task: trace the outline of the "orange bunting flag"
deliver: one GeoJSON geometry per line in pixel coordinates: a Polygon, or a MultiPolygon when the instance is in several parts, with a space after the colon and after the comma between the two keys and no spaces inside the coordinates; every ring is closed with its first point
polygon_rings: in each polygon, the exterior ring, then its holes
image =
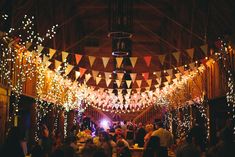
{"type": "Polygon", "coordinates": [[[119,88],[121,84],[121,81],[120,80],[116,80],[117,86],[119,88]]]}
{"type": "Polygon", "coordinates": [[[178,67],[179,70],[183,75],[184,71],[184,66],[179,66],[181,67],[178,67]]]}
{"type": "Polygon", "coordinates": [[[43,62],[45,65],[48,60],[49,62],[49,57],[48,57],[45,55],[43,55],[43,62]]]}
{"type": "Polygon", "coordinates": [[[166,86],[168,86],[170,84],[167,82],[162,83],[166,86]]]}
{"type": "Polygon", "coordinates": [[[116,57],[117,67],[120,68],[123,60],[123,57],[116,57]]]}
{"type": "Polygon", "coordinates": [[[191,49],[187,49],[186,51],[190,58],[193,59],[194,57],[194,50],[196,49],[192,48],[191,49]]]}
{"type": "Polygon", "coordinates": [[[43,46],[37,45],[37,52],[40,54],[44,48],[43,46]]]}
{"type": "Polygon", "coordinates": [[[148,91],[150,90],[150,87],[145,87],[145,90],[148,91]]]}
{"type": "Polygon", "coordinates": [[[55,69],[57,70],[60,66],[62,62],[61,62],[57,60],[55,60],[55,69]]]}
{"type": "Polygon", "coordinates": [[[106,83],[107,88],[108,87],[112,80],[110,79],[105,79],[106,83]]]}
{"type": "Polygon", "coordinates": [[[145,72],[147,73],[142,73],[142,75],[146,81],[149,77],[149,72],[145,72]]]}
{"type": "Polygon", "coordinates": [[[32,44],[32,42],[27,42],[25,46],[27,50],[28,49],[29,49],[32,44]]]}
{"type": "Polygon", "coordinates": [[[136,63],[138,58],[136,57],[131,57],[129,58],[133,68],[135,67],[136,63]]]}
{"type": "Polygon", "coordinates": [[[162,80],[161,77],[156,79],[159,85],[160,83],[161,85],[162,80]]]}
{"type": "Polygon", "coordinates": [[[62,62],[65,62],[67,60],[68,52],[62,51],[62,62]]]}
{"type": "Polygon", "coordinates": [[[56,52],[56,50],[54,49],[49,48],[49,55],[50,59],[53,57],[56,52]]]}
{"type": "Polygon", "coordinates": [[[102,60],[103,62],[104,67],[105,69],[108,63],[110,58],[108,57],[102,57],[102,60]]]}
{"type": "Polygon", "coordinates": [[[179,51],[175,52],[172,53],[172,54],[175,58],[178,64],[179,61],[181,52],[179,51]]]}
{"type": "Polygon", "coordinates": [[[74,67],[73,65],[68,64],[65,70],[65,76],[67,76],[71,71],[74,67]]]}
{"type": "Polygon", "coordinates": [[[80,78],[84,75],[87,70],[88,69],[84,68],[79,67],[80,77],[80,78]]]}
{"type": "Polygon", "coordinates": [[[51,65],[52,62],[48,61],[47,61],[45,65],[47,68],[51,65]]]}
{"type": "Polygon", "coordinates": [[[145,60],[147,66],[149,67],[151,62],[151,58],[153,57],[150,56],[144,56],[144,60],[145,60]]]}
{"type": "Polygon", "coordinates": [[[147,82],[148,86],[151,87],[152,83],[152,79],[148,79],[147,82]]]}
{"type": "Polygon", "coordinates": [[[141,92],[141,88],[136,88],[136,92],[139,93],[141,92]]]}
{"type": "Polygon", "coordinates": [[[132,82],[136,82],[135,81],[137,74],[135,73],[130,73],[130,76],[132,80],[132,82]]]}
{"type": "Polygon", "coordinates": [[[133,89],[126,89],[128,94],[130,95],[132,90],[133,89]]]}
{"type": "Polygon", "coordinates": [[[166,55],[158,55],[159,60],[162,66],[164,64],[165,58],[166,55]]]}
{"type": "Polygon", "coordinates": [[[124,75],[124,73],[117,73],[118,80],[120,80],[121,81],[124,75]]]}
{"type": "Polygon", "coordinates": [[[101,80],[101,77],[96,77],[96,85],[98,85],[101,80]]]}
{"type": "Polygon", "coordinates": [[[91,74],[89,73],[87,74],[85,74],[85,83],[87,83],[91,77],[91,74]]]}
{"type": "Polygon", "coordinates": [[[136,80],[136,82],[139,88],[141,88],[142,80],[136,80]]]}
{"type": "Polygon", "coordinates": [[[96,58],[97,57],[92,56],[88,56],[90,65],[92,67],[94,62],[96,58]]]}
{"type": "Polygon", "coordinates": [[[177,83],[178,81],[178,79],[176,78],[172,80],[174,81],[172,82],[177,83]]]}
{"type": "Polygon", "coordinates": [[[75,77],[77,81],[78,77],[80,77],[80,72],[79,71],[75,71],[75,77]]]}
{"type": "Polygon", "coordinates": [[[168,75],[172,76],[173,74],[173,69],[169,69],[165,71],[169,74],[168,75]]]}
{"type": "Polygon", "coordinates": [[[112,74],[111,72],[104,72],[105,76],[105,79],[107,79],[111,78],[112,74]]]}
{"type": "Polygon", "coordinates": [[[127,87],[130,88],[130,87],[132,80],[126,80],[127,87]]]}
{"type": "Polygon", "coordinates": [[[170,83],[171,81],[171,76],[166,76],[167,81],[170,83]]]}
{"type": "Polygon", "coordinates": [[[180,79],[181,73],[176,73],[175,75],[177,79],[180,79]]]}
{"type": "Polygon", "coordinates": [[[81,60],[82,56],[83,55],[77,54],[75,54],[76,64],[78,65],[81,60]]]}
{"type": "Polygon", "coordinates": [[[205,55],[206,57],[207,55],[208,49],[208,45],[206,44],[199,47],[201,48],[201,49],[205,55]]]}
{"type": "Polygon", "coordinates": [[[156,75],[158,78],[161,77],[161,71],[157,71],[156,74],[156,75]]]}
{"type": "Polygon", "coordinates": [[[108,89],[108,91],[110,94],[113,93],[113,89],[108,89]]]}
{"type": "Polygon", "coordinates": [[[94,80],[95,80],[99,73],[99,71],[92,70],[92,76],[94,80]]]}

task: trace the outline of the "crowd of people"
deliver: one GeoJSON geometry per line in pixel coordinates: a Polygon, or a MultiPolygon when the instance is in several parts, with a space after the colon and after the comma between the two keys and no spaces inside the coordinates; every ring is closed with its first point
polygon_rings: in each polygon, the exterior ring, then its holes
{"type": "Polygon", "coordinates": [[[127,122],[129,123],[124,122],[123,124],[117,123],[112,125],[106,130],[101,127],[97,127],[94,131],[86,129],[80,130],[73,129],[65,139],[63,139],[61,133],[50,133],[46,125],[42,125],[40,140],[31,147],[29,148],[22,137],[19,128],[15,127],[10,130],[4,144],[1,148],[1,157],[23,157],[30,154],[33,157],[131,157],[133,148],[142,148],[143,151],[141,155],[143,157],[168,157],[169,150],[174,151],[174,156],[179,157],[231,157],[235,155],[234,149],[235,147],[230,127],[225,127],[220,133],[220,139],[216,145],[206,150],[204,145],[202,145],[198,127],[193,128],[191,129],[183,142],[179,142],[175,144],[172,133],[164,128],[162,123],[142,125],[142,122],[137,125],[127,122]]]}

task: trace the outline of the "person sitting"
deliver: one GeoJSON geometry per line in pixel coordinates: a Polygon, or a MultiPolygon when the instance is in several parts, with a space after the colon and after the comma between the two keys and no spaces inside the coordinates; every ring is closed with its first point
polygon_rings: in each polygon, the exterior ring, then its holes
{"type": "Polygon", "coordinates": [[[143,157],[162,157],[163,155],[162,150],[160,146],[160,138],[157,136],[151,136],[147,143],[145,148],[144,149],[143,157]]]}
{"type": "Polygon", "coordinates": [[[131,153],[129,149],[125,144],[123,140],[118,140],[117,143],[117,157],[131,157],[131,153]]]}
{"type": "Polygon", "coordinates": [[[139,123],[137,132],[136,133],[135,143],[137,143],[139,147],[143,147],[144,145],[144,138],[146,134],[146,132],[144,128],[143,127],[142,123],[139,123]]]}

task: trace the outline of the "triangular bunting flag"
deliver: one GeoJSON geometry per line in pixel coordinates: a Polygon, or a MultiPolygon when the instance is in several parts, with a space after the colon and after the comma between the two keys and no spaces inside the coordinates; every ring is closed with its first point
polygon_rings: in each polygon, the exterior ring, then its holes
{"type": "Polygon", "coordinates": [[[201,49],[205,55],[206,57],[207,55],[208,49],[208,45],[206,44],[199,47],[201,48],[201,49]]]}
{"type": "Polygon", "coordinates": [[[45,55],[43,55],[43,62],[45,65],[48,60],[49,62],[49,57],[48,57],[45,55]]]}
{"type": "Polygon", "coordinates": [[[148,79],[147,82],[148,86],[151,87],[152,81],[152,79],[148,79]]]}
{"type": "Polygon", "coordinates": [[[87,74],[85,74],[85,83],[87,83],[91,77],[91,74],[89,73],[87,74]]]}
{"type": "Polygon", "coordinates": [[[92,56],[88,56],[89,62],[91,67],[92,67],[94,62],[96,58],[97,57],[92,56]]]}
{"type": "Polygon", "coordinates": [[[119,88],[121,84],[121,81],[120,80],[116,80],[117,86],[119,88]]]}
{"type": "Polygon", "coordinates": [[[159,60],[162,66],[164,64],[165,58],[166,55],[158,55],[159,60]]]}
{"type": "Polygon", "coordinates": [[[132,82],[136,82],[135,81],[137,74],[135,73],[130,73],[130,76],[132,80],[132,82]]]}
{"type": "Polygon", "coordinates": [[[130,87],[132,80],[126,80],[127,87],[130,88],[130,87]]]}
{"type": "Polygon", "coordinates": [[[108,89],[108,91],[110,94],[113,93],[113,89],[108,89]]]}
{"type": "Polygon", "coordinates": [[[157,71],[156,74],[156,75],[158,78],[161,77],[161,71],[157,71]]]}
{"type": "Polygon", "coordinates": [[[193,62],[194,63],[190,63],[189,66],[192,71],[195,67],[195,63],[193,62]]]}
{"type": "Polygon", "coordinates": [[[28,49],[29,49],[32,44],[31,42],[27,42],[25,46],[27,50],[28,49]]]}
{"type": "Polygon", "coordinates": [[[75,54],[76,64],[80,64],[78,63],[81,61],[82,55],[79,54],[75,54]]]}
{"type": "Polygon", "coordinates": [[[129,58],[133,68],[135,67],[137,61],[137,57],[131,57],[129,58]]]}
{"type": "Polygon", "coordinates": [[[110,58],[108,57],[102,57],[102,60],[103,62],[104,67],[105,69],[108,63],[110,58]]]}
{"type": "Polygon", "coordinates": [[[68,64],[65,70],[65,76],[66,76],[70,73],[74,66],[69,64],[68,64]]]}
{"type": "Polygon", "coordinates": [[[136,80],[136,82],[139,88],[141,87],[142,81],[143,80],[136,80]]]}
{"type": "Polygon", "coordinates": [[[151,58],[153,57],[150,56],[144,56],[144,60],[145,60],[147,66],[149,67],[151,62],[151,58]]]}
{"type": "Polygon", "coordinates": [[[170,84],[167,82],[162,83],[166,86],[168,86],[170,84]]]}
{"type": "Polygon", "coordinates": [[[154,85],[154,86],[156,89],[160,87],[160,84],[156,84],[158,85],[154,85]]]}
{"type": "Polygon", "coordinates": [[[186,51],[190,58],[193,59],[194,53],[194,48],[190,48],[192,49],[187,49],[186,51]]]}
{"type": "Polygon", "coordinates": [[[101,80],[101,77],[96,77],[96,85],[98,85],[101,80]]]}
{"type": "Polygon", "coordinates": [[[175,75],[177,79],[180,79],[181,73],[176,73],[175,75]]]}
{"type": "Polygon", "coordinates": [[[92,70],[92,76],[94,80],[95,80],[99,73],[99,71],[92,70]]]}
{"type": "Polygon", "coordinates": [[[37,47],[37,52],[40,54],[44,48],[43,46],[39,45],[37,47]]]}
{"type": "Polygon", "coordinates": [[[105,76],[105,79],[109,79],[112,73],[110,72],[104,72],[105,76]]]}
{"type": "Polygon", "coordinates": [[[117,67],[120,68],[122,63],[123,59],[122,57],[116,57],[117,67]]]}
{"type": "Polygon", "coordinates": [[[150,87],[145,87],[146,92],[147,91],[150,91],[150,87]]]}
{"type": "Polygon", "coordinates": [[[51,62],[49,61],[47,61],[45,65],[47,68],[51,65],[51,62]]]}
{"type": "Polygon", "coordinates": [[[53,57],[56,52],[56,50],[54,49],[49,48],[49,55],[50,59],[53,57]]]}
{"type": "Polygon", "coordinates": [[[183,75],[184,71],[184,66],[179,66],[181,67],[178,67],[179,70],[183,75]]]}
{"type": "Polygon", "coordinates": [[[162,79],[160,78],[162,77],[156,79],[159,85],[160,84],[161,84],[162,79]]]}
{"type": "Polygon", "coordinates": [[[126,89],[128,94],[130,95],[132,90],[133,89],[126,89]]]}
{"type": "Polygon", "coordinates": [[[117,73],[118,80],[120,80],[121,81],[124,75],[124,73],[117,73]]]}
{"type": "Polygon", "coordinates": [[[178,64],[181,52],[179,51],[175,52],[172,53],[172,54],[175,58],[178,64]]]}
{"type": "Polygon", "coordinates": [[[63,62],[61,62],[57,60],[55,60],[55,69],[57,70],[61,64],[63,62]]]}
{"type": "Polygon", "coordinates": [[[173,69],[169,69],[165,71],[169,74],[168,75],[172,76],[173,74],[173,69]]]}
{"type": "Polygon", "coordinates": [[[110,79],[105,79],[106,83],[107,88],[108,87],[112,80],[110,79]]]}
{"type": "Polygon", "coordinates": [[[141,92],[141,88],[136,88],[136,92],[139,93],[141,92]]]}
{"type": "Polygon", "coordinates": [[[62,51],[62,62],[65,62],[67,60],[68,52],[62,51]]]}
{"type": "Polygon", "coordinates": [[[75,77],[77,81],[78,77],[80,77],[80,72],[79,71],[75,71],[75,77]]]}
{"type": "Polygon", "coordinates": [[[170,83],[171,81],[171,76],[166,76],[167,81],[170,83]]]}
{"type": "Polygon", "coordinates": [[[145,72],[147,73],[142,73],[142,75],[146,81],[149,77],[149,72],[145,72]]]}
{"type": "Polygon", "coordinates": [[[85,73],[87,69],[85,68],[83,68],[79,67],[80,77],[81,78],[85,73]]]}
{"type": "Polygon", "coordinates": [[[176,78],[172,80],[174,81],[172,82],[177,83],[178,81],[178,79],[176,78]]]}

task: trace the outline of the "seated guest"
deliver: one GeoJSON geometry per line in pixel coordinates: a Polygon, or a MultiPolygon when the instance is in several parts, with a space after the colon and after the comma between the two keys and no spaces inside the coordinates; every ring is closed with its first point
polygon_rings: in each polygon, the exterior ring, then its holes
{"type": "Polygon", "coordinates": [[[163,157],[162,152],[162,150],[160,146],[160,138],[157,136],[151,136],[144,149],[143,157],[163,157]]]}
{"type": "Polygon", "coordinates": [[[142,123],[139,123],[138,128],[136,133],[135,142],[136,143],[137,143],[139,147],[143,147],[144,145],[144,138],[146,134],[146,132],[142,125],[142,123]]]}
{"type": "Polygon", "coordinates": [[[134,129],[133,125],[129,125],[127,126],[126,139],[129,144],[129,146],[132,146],[134,142],[134,129]]]}
{"type": "Polygon", "coordinates": [[[123,140],[118,140],[117,143],[117,157],[131,157],[131,153],[129,149],[125,144],[123,140]]]}

